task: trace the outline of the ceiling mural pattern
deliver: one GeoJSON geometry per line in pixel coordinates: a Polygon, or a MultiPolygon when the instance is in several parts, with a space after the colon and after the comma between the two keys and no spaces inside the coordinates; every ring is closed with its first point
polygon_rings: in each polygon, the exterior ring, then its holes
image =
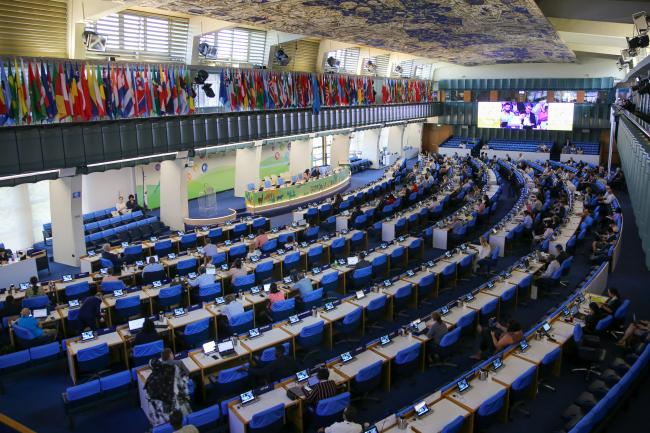
{"type": "Polygon", "coordinates": [[[237,23],[258,26],[263,28],[330,39],[416,55],[435,60],[465,65],[504,63],[524,63],[575,62],[575,55],[562,41],[551,24],[532,0],[271,0],[121,0],[124,3],[199,14],[237,23]]]}

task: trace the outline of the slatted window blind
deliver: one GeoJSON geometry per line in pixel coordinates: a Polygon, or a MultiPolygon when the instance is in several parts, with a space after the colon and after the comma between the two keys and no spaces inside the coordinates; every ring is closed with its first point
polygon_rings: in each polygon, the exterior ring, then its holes
{"type": "Polygon", "coordinates": [[[389,61],[389,54],[384,55],[372,56],[363,59],[362,67],[361,72],[362,75],[367,75],[383,77],[387,76],[389,61]],[[365,67],[370,59],[375,64],[376,68],[374,73],[369,72],[365,67]]]}
{"type": "Polygon", "coordinates": [[[67,0],[0,0],[0,54],[41,57],[67,57],[67,0]]]}
{"type": "Polygon", "coordinates": [[[402,71],[400,75],[403,78],[409,78],[413,77],[413,75],[415,67],[415,61],[413,60],[405,60],[407,61],[403,61],[398,64],[402,67],[402,71]]]}
{"type": "Polygon", "coordinates": [[[434,64],[420,64],[422,65],[417,65],[415,68],[415,78],[418,78],[424,80],[429,80],[433,79],[434,68],[434,64]]]}
{"type": "Polygon", "coordinates": [[[230,28],[202,35],[200,41],[217,48],[217,61],[231,63],[247,63],[253,65],[260,65],[264,64],[264,56],[266,41],[266,32],[259,30],[240,28],[230,28]]]}
{"type": "Polygon", "coordinates": [[[105,53],[87,52],[88,57],[104,57],[108,54],[117,56],[125,60],[185,62],[186,58],[189,26],[189,19],[183,18],[151,14],[127,10],[123,12],[108,15],[96,21],[87,23],[86,30],[94,31],[107,38],[105,53]]]}

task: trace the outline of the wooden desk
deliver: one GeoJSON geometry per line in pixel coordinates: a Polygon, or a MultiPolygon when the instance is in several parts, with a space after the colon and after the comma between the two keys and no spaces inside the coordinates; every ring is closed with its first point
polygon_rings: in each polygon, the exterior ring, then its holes
{"type": "Polygon", "coordinates": [[[387,362],[386,358],[371,350],[366,350],[356,355],[352,360],[344,364],[338,361],[334,364],[330,366],[341,375],[349,380],[354,379],[360,370],[373,364],[379,360],[383,363],[387,362]]]}
{"type": "Polygon", "coordinates": [[[81,350],[97,346],[106,343],[109,347],[109,349],[115,348],[123,350],[124,359],[128,369],[128,355],[126,351],[126,346],[124,341],[118,333],[119,332],[112,332],[98,336],[93,340],[82,343],[80,339],[67,341],[67,356],[71,379],[75,385],[77,380],[76,360],[77,352],[81,350]]]}
{"type": "Polygon", "coordinates": [[[572,339],[576,323],[575,322],[571,323],[565,321],[561,319],[558,319],[551,322],[551,328],[550,333],[553,337],[559,344],[564,345],[568,341],[572,339]]]}
{"type": "MultiPolygon", "coordinates": [[[[536,364],[539,365],[544,357],[552,351],[561,346],[558,344],[551,341],[544,337],[540,340],[533,338],[528,339],[529,347],[524,353],[520,353],[517,349],[514,356],[516,356],[536,364]]],[[[559,368],[561,357],[560,356],[554,367],[554,373],[559,374],[559,368]]]]}
{"type": "Polygon", "coordinates": [[[491,380],[482,380],[474,379],[469,382],[472,387],[461,395],[455,390],[445,397],[472,413],[476,412],[481,405],[487,400],[502,390],[507,388],[503,385],[491,380]]]}
{"type": "MultiPolygon", "coordinates": [[[[476,311],[475,309],[469,307],[467,303],[462,306],[457,306],[450,309],[447,315],[442,316],[442,320],[447,324],[449,328],[455,327],[460,319],[467,314],[476,311]]],[[[475,316],[478,317],[478,312],[475,316]]]]}
{"type": "MultiPolygon", "coordinates": [[[[431,412],[422,418],[418,419],[414,418],[407,420],[410,430],[417,433],[438,433],[459,416],[466,418],[470,417],[471,413],[452,400],[443,398],[430,405],[431,412]]],[[[465,431],[471,432],[471,430],[467,429],[465,431]]]]}
{"type": "MultiPolygon", "coordinates": [[[[481,291],[475,294],[473,300],[469,302],[465,302],[465,306],[469,308],[477,311],[477,314],[480,314],[480,310],[489,303],[499,298],[491,294],[487,293],[481,291]]],[[[496,317],[498,317],[499,313],[499,306],[497,302],[496,317]]]]}
{"type": "Polygon", "coordinates": [[[386,385],[389,390],[390,388],[391,379],[392,373],[392,362],[399,352],[415,344],[420,344],[420,359],[419,363],[421,371],[424,365],[424,352],[423,341],[409,334],[408,336],[399,336],[394,338],[391,343],[385,346],[376,345],[371,347],[370,350],[385,358],[388,362],[387,376],[386,385]]]}
{"type": "MultiPolygon", "coordinates": [[[[503,359],[503,365],[499,370],[495,372],[491,370],[489,372],[489,377],[493,380],[507,387],[511,386],[513,382],[532,367],[536,367],[536,364],[516,356],[508,356],[503,359]]],[[[535,389],[534,385],[532,388],[535,389]]]]}
{"type": "Polygon", "coordinates": [[[252,354],[270,347],[292,340],[293,336],[280,327],[275,327],[259,336],[252,339],[246,338],[240,340],[240,344],[252,354]]]}
{"type": "MultiPolygon", "coordinates": [[[[297,408],[299,416],[300,409],[300,400],[292,400],[287,397],[285,388],[278,387],[273,390],[258,396],[255,402],[243,406],[237,401],[233,401],[228,404],[230,413],[229,420],[229,429],[230,433],[245,433],[249,423],[255,414],[263,411],[279,404],[285,404],[285,412],[290,408],[297,408]]],[[[302,419],[298,416],[295,417],[287,416],[290,421],[293,420],[299,431],[302,431],[302,419]]]]}

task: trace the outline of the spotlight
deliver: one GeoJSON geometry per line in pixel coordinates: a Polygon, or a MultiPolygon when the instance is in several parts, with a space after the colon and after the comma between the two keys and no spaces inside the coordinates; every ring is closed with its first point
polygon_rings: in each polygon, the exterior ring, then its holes
{"type": "Polygon", "coordinates": [[[648,47],[648,46],[650,42],[650,36],[647,34],[643,35],[641,35],[631,38],[626,38],[627,40],[628,46],[630,50],[635,50],[639,48],[643,48],[648,47]]]}
{"type": "Polygon", "coordinates": [[[208,98],[212,98],[216,96],[211,83],[204,82],[208,79],[209,75],[205,70],[198,70],[195,78],[194,79],[194,83],[201,86],[204,92],[208,98]]]}
{"type": "Polygon", "coordinates": [[[366,62],[365,69],[366,71],[370,73],[375,73],[375,72],[377,68],[376,64],[371,60],[369,60],[366,62]]]}
{"type": "Polygon", "coordinates": [[[637,50],[629,49],[623,49],[621,52],[621,56],[624,61],[628,61],[637,56],[638,53],[637,50]]]}
{"type": "Polygon", "coordinates": [[[401,75],[403,71],[403,67],[402,69],[401,65],[397,65],[396,67],[395,65],[394,72],[397,74],[401,75]]]}
{"type": "Polygon", "coordinates": [[[645,11],[641,11],[636,13],[632,15],[633,22],[637,30],[640,35],[645,35],[648,31],[648,19],[647,15],[645,11]]]}
{"type": "Polygon", "coordinates": [[[281,66],[286,66],[289,64],[290,58],[281,47],[276,50],[275,55],[275,62],[281,66]]]}
{"type": "Polygon", "coordinates": [[[206,43],[200,43],[197,48],[200,55],[201,55],[208,59],[216,59],[217,57],[217,48],[206,43]]]}
{"type": "Polygon", "coordinates": [[[339,60],[332,56],[329,56],[326,61],[328,65],[329,66],[334,69],[338,69],[340,66],[340,60],[339,60]]]}
{"type": "Polygon", "coordinates": [[[87,51],[102,52],[106,51],[106,37],[95,32],[91,31],[84,31],[82,34],[82,40],[85,46],[87,51]]]}

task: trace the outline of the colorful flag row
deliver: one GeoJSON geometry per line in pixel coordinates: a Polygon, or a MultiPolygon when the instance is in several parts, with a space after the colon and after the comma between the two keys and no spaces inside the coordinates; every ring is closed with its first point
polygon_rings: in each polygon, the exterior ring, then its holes
{"type": "MultiPolygon", "coordinates": [[[[63,62],[59,63],[12,60],[5,63],[0,58],[0,126],[25,125],[47,122],[80,121],[173,115],[188,115],[195,112],[196,95],[188,67],[181,65],[86,64],[77,62],[63,62]]],[[[223,106],[230,111],[293,108],[312,108],[316,113],[323,107],[371,105],[376,103],[375,79],[371,77],[227,68],[220,70],[218,96],[223,106]]],[[[430,102],[434,100],[433,83],[426,81],[381,79],[381,104],[430,102]]]]}

